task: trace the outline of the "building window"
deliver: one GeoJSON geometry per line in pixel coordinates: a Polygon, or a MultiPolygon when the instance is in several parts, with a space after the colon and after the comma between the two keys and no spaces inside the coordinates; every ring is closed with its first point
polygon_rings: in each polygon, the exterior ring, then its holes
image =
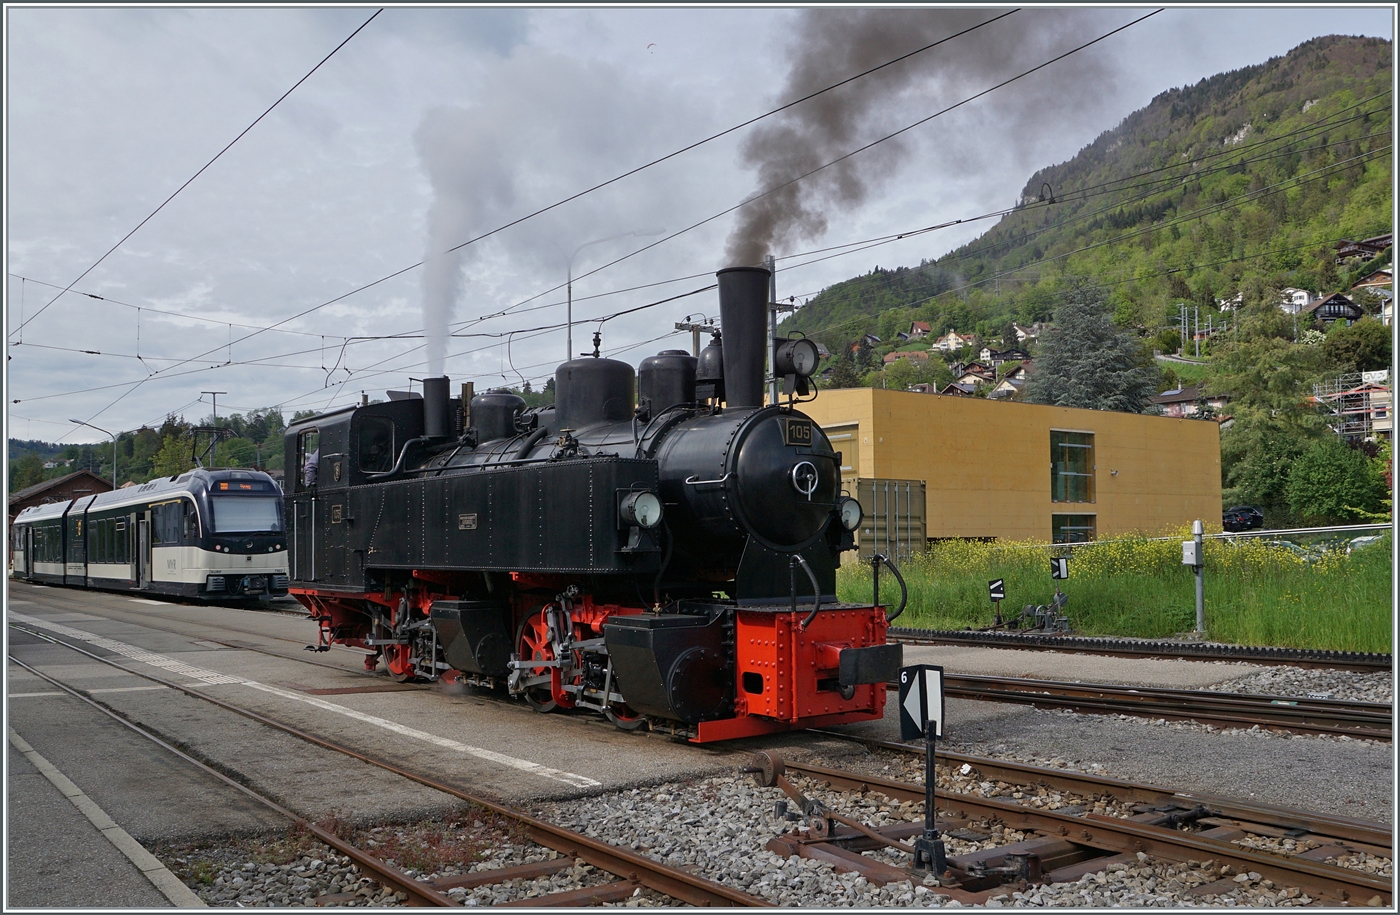
{"type": "Polygon", "coordinates": [[[1093,433],[1084,433],[1051,431],[1051,480],[1052,502],[1090,503],[1095,501],[1093,433]]]}
{"type": "Polygon", "coordinates": [[[1073,543],[1088,542],[1095,539],[1096,515],[1069,515],[1053,514],[1052,519],[1052,543],[1073,543]]]}

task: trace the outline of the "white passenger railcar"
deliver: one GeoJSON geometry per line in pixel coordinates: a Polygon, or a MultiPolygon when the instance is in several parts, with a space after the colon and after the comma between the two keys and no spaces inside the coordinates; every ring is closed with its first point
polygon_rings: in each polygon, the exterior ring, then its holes
{"type": "Polygon", "coordinates": [[[112,590],[123,590],[206,599],[239,599],[286,595],[289,583],[281,488],[265,472],[199,469],[137,486],[64,502],[31,507],[19,514],[12,528],[13,577],[27,581],[112,590]]]}

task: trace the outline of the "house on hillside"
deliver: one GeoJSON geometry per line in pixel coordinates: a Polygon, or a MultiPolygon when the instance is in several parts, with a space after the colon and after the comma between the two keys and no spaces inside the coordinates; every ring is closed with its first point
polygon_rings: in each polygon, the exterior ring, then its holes
{"type": "Polygon", "coordinates": [[[1279,308],[1287,314],[1298,314],[1312,302],[1312,295],[1309,291],[1292,287],[1286,287],[1279,291],[1281,298],[1279,308]]]}
{"type": "Polygon", "coordinates": [[[956,382],[979,383],[992,384],[995,380],[995,371],[990,365],[977,361],[973,361],[966,363],[955,362],[950,367],[956,382]]]}
{"type": "Polygon", "coordinates": [[[922,366],[927,364],[929,357],[929,353],[922,351],[899,351],[886,354],[883,358],[883,365],[888,366],[902,359],[907,359],[910,363],[922,366]]]}
{"type": "Polygon", "coordinates": [[[1373,372],[1351,373],[1315,386],[1312,401],[1326,414],[1329,427],[1343,440],[1390,439],[1393,432],[1393,398],[1390,386],[1390,374],[1387,369],[1373,372]]]}
{"type": "Polygon", "coordinates": [[[1349,325],[1363,316],[1364,311],[1347,297],[1341,293],[1335,293],[1310,304],[1301,313],[1310,316],[1327,326],[1338,320],[1343,320],[1349,325]]]}
{"type": "Polygon", "coordinates": [[[1378,292],[1382,290],[1391,290],[1393,286],[1393,270],[1390,266],[1375,271],[1360,279],[1351,287],[1351,291],[1367,290],[1378,292]]]}
{"type": "Polygon", "coordinates": [[[1003,400],[1018,400],[1023,397],[1028,377],[1034,371],[1033,361],[1025,360],[1005,371],[992,389],[988,394],[988,399],[1003,400]]]}
{"type": "Polygon", "coordinates": [[[1340,264],[1353,259],[1371,259],[1392,245],[1392,233],[1386,233],[1377,236],[1357,241],[1344,240],[1336,243],[1336,262],[1340,264]]]}
{"type": "Polygon", "coordinates": [[[1029,327],[1014,323],[1013,322],[1012,327],[1018,343],[1024,344],[1028,341],[1032,341],[1038,338],[1043,329],[1043,325],[1038,322],[1029,327]]]}
{"type": "Polygon", "coordinates": [[[1021,361],[1029,358],[1029,354],[1023,350],[1016,348],[1000,351],[984,346],[979,353],[979,359],[984,363],[989,364],[995,368],[1006,362],[1015,361],[1021,361]]]}
{"type": "Polygon", "coordinates": [[[1152,403],[1161,407],[1162,415],[1176,417],[1191,417],[1202,413],[1203,406],[1208,407],[1217,414],[1223,412],[1229,401],[1229,396],[1224,394],[1203,395],[1198,386],[1187,386],[1166,391],[1150,399],[1152,403]]]}
{"type": "Polygon", "coordinates": [[[913,321],[907,334],[907,339],[918,339],[927,336],[931,333],[931,327],[930,323],[921,321],[913,321]]]}
{"type": "Polygon", "coordinates": [[[974,335],[968,334],[960,334],[954,330],[950,330],[947,334],[938,337],[932,347],[941,352],[954,352],[968,346],[975,345],[976,339],[974,335]]]}
{"type": "Polygon", "coordinates": [[[1223,312],[1236,310],[1243,305],[1243,293],[1241,292],[1232,297],[1223,299],[1216,299],[1217,309],[1223,312]]]}
{"type": "Polygon", "coordinates": [[[957,396],[975,396],[975,385],[958,382],[955,381],[945,386],[940,393],[944,395],[957,396]]]}

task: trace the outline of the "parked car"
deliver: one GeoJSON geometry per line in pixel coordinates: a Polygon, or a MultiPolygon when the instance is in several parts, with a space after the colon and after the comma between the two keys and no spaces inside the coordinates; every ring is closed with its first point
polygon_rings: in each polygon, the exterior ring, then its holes
{"type": "Polygon", "coordinates": [[[1222,526],[1226,532],[1238,532],[1262,528],[1264,521],[1264,515],[1262,510],[1253,506],[1238,506],[1227,509],[1222,516],[1222,526]]]}
{"type": "Polygon", "coordinates": [[[1346,546],[1346,550],[1348,554],[1357,549],[1374,545],[1384,539],[1384,535],[1377,534],[1375,535],[1368,535],[1355,538],[1349,541],[1346,546]]]}

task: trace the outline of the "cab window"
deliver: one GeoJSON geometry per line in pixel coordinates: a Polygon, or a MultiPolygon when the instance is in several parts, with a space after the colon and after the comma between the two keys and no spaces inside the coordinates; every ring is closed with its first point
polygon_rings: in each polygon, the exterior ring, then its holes
{"type": "Polygon", "coordinates": [[[311,429],[300,433],[298,440],[297,457],[297,478],[300,484],[300,488],[306,489],[316,487],[319,461],[319,430],[311,429]]]}
{"type": "Polygon", "coordinates": [[[358,462],[360,470],[367,472],[384,472],[392,469],[394,461],[394,422],[387,417],[363,417],[360,427],[358,462]]]}

